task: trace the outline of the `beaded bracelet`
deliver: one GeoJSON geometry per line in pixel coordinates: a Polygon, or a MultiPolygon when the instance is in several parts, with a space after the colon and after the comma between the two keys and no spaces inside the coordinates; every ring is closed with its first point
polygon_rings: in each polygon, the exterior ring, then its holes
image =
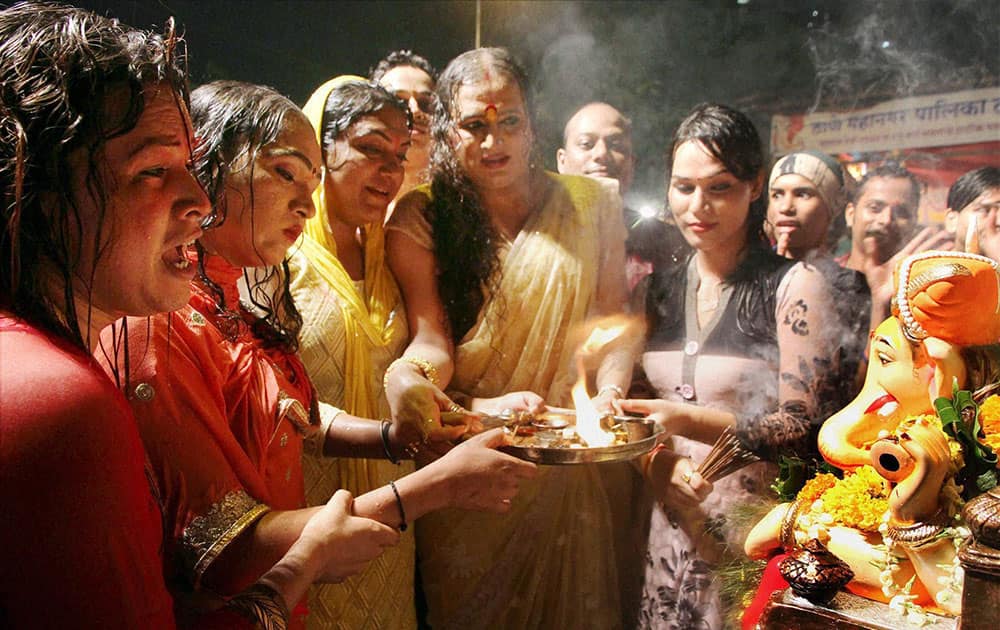
{"type": "Polygon", "coordinates": [[[430,362],[422,358],[404,356],[393,361],[387,368],[384,374],[383,383],[383,390],[387,390],[390,374],[395,368],[404,363],[408,363],[419,368],[424,377],[433,385],[437,386],[440,382],[438,371],[436,367],[430,362]]]}
{"type": "Polygon", "coordinates": [[[407,523],[404,509],[400,494],[393,480],[389,480],[389,484],[395,496],[398,510],[400,515],[401,523],[398,528],[400,532],[405,532],[407,528],[407,523]]]}
{"type": "Polygon", "coordinates": [[[382,420],[380,430],[382,443],[385,455],[389,462],[396,465],[400,465],[400,460],[393,455],[389,443],[389,432],[392,424],[386,420],[382,420]]]}

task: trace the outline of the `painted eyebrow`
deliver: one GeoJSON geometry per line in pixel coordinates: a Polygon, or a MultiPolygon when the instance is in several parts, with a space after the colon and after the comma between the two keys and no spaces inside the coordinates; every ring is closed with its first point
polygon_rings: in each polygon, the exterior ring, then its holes
{"type": "MultiPolygon", "coordinates": [[[[369,129],[363,133],[354,137],[355,140],[360,140],[372,136],[376,136],[391,144],[393,140],[388,134],[380,129],[369,129]]],[[[412,143],[408,137],[402,144],[408,148],[412,143]]]]}
{"type": "Polygon", "coordinates": [[[875,340],[876,343],[883,343],[888,346],[892,349],[896,350],[890,342],[888,338],[880,335],[876,335],[875,340]]]}
{"type": "Polygon", "coordinates": [[[159,135],[145,138],[141,143],[129,152],[126,160],[130,160],[144,151],[151,148],[160,147],[174,148],[183,146],[181,141],[177,136],[171,135],[159,135]]]}
{"type": "Polygon", "coordinates": [[[264,154],[268,157],[284,157],[288,156],[296,158],[303,162],[311,173],[316,170],[314,166],[307,156],[300,151],[296,149],[285,147],[278,147],[267,150],[264,154]]]}
{"type": "Polygon", "coordinates": [[[713,178],[723,174],[728,174],[729,172],[725,167],[715,172],[700,178],[682,175],[672,175],[671,178],[672,180],[676,179],[685,180],[697,181],[701,181],[713,178]]]}

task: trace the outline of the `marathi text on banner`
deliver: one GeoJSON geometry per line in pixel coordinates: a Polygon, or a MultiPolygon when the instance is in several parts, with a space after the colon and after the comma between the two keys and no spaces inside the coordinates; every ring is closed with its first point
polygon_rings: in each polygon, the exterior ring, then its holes
{"type": "Polygon", "coordinates": [[[958,145],[1000,140],[1000,88],[987,88],[888,101],[867,109],[843,112],[819,112],[811,114],[773,116],[771,128],[771,148],[773,153],[782,154],[797,150],[817,150],[829,153],[880,151],[911,148],[958,145]]]}

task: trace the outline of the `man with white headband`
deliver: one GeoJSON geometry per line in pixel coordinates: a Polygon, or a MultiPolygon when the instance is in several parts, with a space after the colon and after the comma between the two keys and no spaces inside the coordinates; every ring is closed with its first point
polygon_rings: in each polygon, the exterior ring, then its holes
{"type": "Polygon", "coordinates": [[[769,181],[769,199],[766,230],[774,242],[778,255],[798,260],[814,249],[826,253],[832,252],[840,235],[840,224],[837,220],[842,214],[847,203],[849,187],[853,186],[853,179],[845,174],[839,163],[829,155],[810,151],[788,154],[780,159],[772,169],[769,181]]]}
{"type": "Polygon", "coordinates": [[[865,346],[871,313],[871,296],[864,273],[839,266],[831,257],[841,233],[842,222],[838,220],[847,205],[854,181],[833,157],[819,152],[806,151],[788,154],[777,161],[770,174],[766,231],[774,243],[776,254],[795,260],[806,259],[826,277],[836,297],[835,304],[847,332],[841,343],[842,353],[838,367],[845,403],[861,383],[865,346]]]}

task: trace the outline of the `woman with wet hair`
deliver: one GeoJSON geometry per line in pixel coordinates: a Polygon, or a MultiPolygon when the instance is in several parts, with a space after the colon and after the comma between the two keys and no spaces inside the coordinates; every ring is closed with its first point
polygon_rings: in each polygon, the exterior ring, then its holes
{"type": "MultiPolygon", "coordinates": [[[[123,315],[147,316],[181,306],[187,299],[192,271],[183,258],[183,244],[197,239],[210,205],[189,167],[192,141],[187,116],[186,87],[179,41],[170,32],[163,38],[81,10],[52,4],[23,3],[0,11],[0,218],[0,409],[0,499],[4,512],[0,524],[0,624],[6,627],[174,628],[173,605],[162,575],[162,528],[156,490],[145,473],[145,457],[134,417],[123,397],[90,358],[102,328],[123,315]]],[[[350,515],[350,497],[345,491],[312,516],[285,556],[247,590],[197,623],[214,627],[281,627],[281,610],[300,598],[315,578],[329,579],[329,562],[339,565],[339,547],[357,542],[358,519],[350,515]]]]}
{"type": "MultiPolygon", "coordinates": [[[[401,199],[388,225],[387,252],[405,302],[412,339],[401,358],[389,366],[387,395],[396,422],[420,425],[432,438],[441,432],[441,411],[460,407],[495,413],[507,408],[537,409],[542,403],[567,404],[574,374],[569,373],[575,348],[569,340],[570,330],[590,317],[621,312],[624,299],[624,230],[620,200],[615,190],[589,178],[546,173],[537,164],[526,74],[505,49],[487,48],[466,52],[454,59],[438,78],[438,102],[433,122],[432,181],[401,199]]],[[[549,468],[515,500],[510,513],[502,517],[442,512],[420,522],[417,532],[419,567],[428,606],[428,622],[434,628],[555,627],[617,627],[621,625],[608,502],[596,466],[549,468]]],[[[609,353],[597,371],[598,405],[606,410],[629,380],[631,361],[619,351],[609,353]]]]}
{"type": "MultiPolygon", "coordinates": [[[[304,107],[321,146],[321,183],[312,195],[317,213],[306,221],[306,234],[290,257],[292,295],[303,315],[300,346],[301,357],[321,399],[356,416],[388,419],[390,411],[383,392],[382,377],[388,364],[400,356],[408,339],[406,320],[398,289],[385,261],[385,239],[382,225],[388,207],[404,178],[403,169],[410,142],[410,117],[404,103],[381,87],[359,77],[343,76],[327,82],[317,89],[304,107]]],[[[414,578],[415,546],[412,532],[406,532],[397,545],[383,554],[363,572],[341,584],[320,585],[313,589],[309,625],[318,628],[356,628],[368,623],[387,628],[415,628],[414,578]]],[[[393,452],[378,454],[378,458],[326,458],[321,453],[307,454],[303,460],[308,503],[321,503],[339,487],[360,495],[414,471],[412,461],[401,462],[393,452]]],[[[381,426],[395,436],[398,429],[387,422],[381,426]]]]}
{"type": "MultiPolygon", "coordinates": [[[[117,373],[136,414],[163,505],[167,539],[166,562],[168,579],[183,614],[197,612],[252,581],[289,547],[307,520],[320,508],[305,508],[302,457],[304,447],[333,456],[381,456],[403,452],[403,444],[383,434],[377,421],[354,417],[320,401],[295,351],[301,318],[288,294],[286,253],[301,236],[307,220],[315,214],[311,196],[320,179],[321,155],[312,126],[295,104],[267,87],[223,80],[199,87],[191,96],[194,133],[203,141],[194,168],[211,192],[216,212],[215,225],[198,240],[198,270],[187,307],[147,320],[128,319],[123,330],[106,331],[106,354],[119,359],[107,368],[117,373]]],[[[341,570],[333,583],[359,571],[385,548],[395,544],[410,520],[443,506],[505,511],[521,477],[532,474],[534,467],[488,448],[503,442],[501,433],[496,432],[471,440],[428,468],[372,490],[353,501],[352,513],[364,517],[367,536],[341,546],[341,570]]],[[[294,625],[303,625],[304,605],[292,614],[294,625]]]]}
{"type": "Polygon", "coordinates": [[[645,302],[649,338],[641,363],[660,400],[621,402],[624,410],[650,414],[672,438],[669,447],[658,447],[644,460],[644,471],[661,503],[653,512],[639,626],[722,628],[722,612],[713,567],[726,556],[726,543],[742,545],[741,534],[726,522],[726,513],[737,505],[761,501],[776,473],[778,455],[807,455],[815,451],[815,430],[827,414],[838,322],[824,278],[816,269],[775,256],[763,231],[766,206],[762,199],[764,156],[757,131],[746,115],[723,105],[700,105],[679,126],[668,149],[668,203],[680,230],[694,252],[676,268],[654,273],[647,282],[645,302]],[[766,462],[751,465],[711,485],[695,469],[725,428],[731,427],[745,448],[759,454],[766,462]]]}

